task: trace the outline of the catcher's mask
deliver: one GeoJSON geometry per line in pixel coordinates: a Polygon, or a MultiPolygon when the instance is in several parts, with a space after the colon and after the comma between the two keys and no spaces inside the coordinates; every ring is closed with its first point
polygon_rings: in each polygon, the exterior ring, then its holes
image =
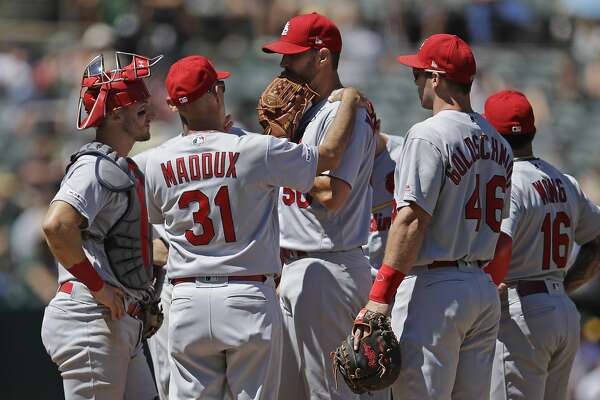
{"type": "Polygon", "coordinates": [[[106,115],[117,109],[128,106],[136,102],[147,99],[150,95],[142,79],[151,76],[151,67],[163,58],[162,55],[152,58],[130,53],[116,51],[115,56],[116,69],[105,71],[104,57],[102,54],[95,56],[87,65],[83,74],[78,105],[77,129],[81,130],[91,127],[98,127],[106,115]],[[82,118],[82,109],[88,114],[82,118]]]}

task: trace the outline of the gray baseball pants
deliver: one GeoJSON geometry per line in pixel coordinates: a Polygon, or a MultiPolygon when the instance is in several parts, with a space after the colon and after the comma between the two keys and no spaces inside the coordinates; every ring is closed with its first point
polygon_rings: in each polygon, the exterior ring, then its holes
{"type": "Polygon", "coordinates": [[[169,319],[168,343],[171,373],[169,387],[170,399],[184,400],[209,399],[213,400],[234,399],[241,400],[276,399],[280,376],[282,319],[273,284],[244,281],[231,282],[225,277],[209,277],[208,282],[199,278],[196,282],[180,283],[173,286],[169,319]]]}
{"type": "Polygon", "coordinates": [[[151,355],[156,383],[160,400],[168,400],[170,371],[169,363],[168,342],[168,330],[172,287],[165,278],[162,287],[160,297],[160,303],[163,312],[164,318],[162,326],[152,337],[147,340],[149,350],[151,355]]]}
{"type": "Polygon", "coordinates": [[[366,304],[372,282],[369,262],[361,248],[348,251],[308,253],[304,257],[292,260],[284,266],[279,289],[280,300],[284,321],[284,344],[281,385],[278,398],[287,400],[324,399],[342,400],[363,399],[389,399],[389,390],[360,396],[351,392],[340,375],[337,383],[332,369],[331,354],[342,342],[351,331],[354,319],[361,308],[366,304]]]}
{"type": "Polygon", "coordinates": [[[426,267],[415,267],[398,288],[392,312],[392,328],[400,342],[402,354],[402,367],[400,375],[392,389],[394,399],[411,400],[433,399],[440,400],[483,400],[489,398],[490,385],[496,338],[500,316],[500,303],[497,290],[490,277],[475,265],[460,263],[459,267],[441,267],[433,269],[426,267]]]}
{"type": "Polygon", "coordinates": [[[58,292],[45,309],[41,333],[42,341],[53,362],[57,365],[63,379],[65,400],[153,400],[157,394],[149,366],[142,351],[141,342],[142,323],[126,314],[121,320],[111,321],[109,310],[105,306],[99,305],[84,284],[72,281],[71,293],[58,292]]]}
{"type": "Polygon", "coordinates": [[[567,400],[568,377],[579,345],[580,333],[580,317],[575,305],[565,293],[562,283],[554,280],[544,280],[548,293],[538,293],[520,297],[515,287],[509,287],[501,299],[502,313],[494,363],[491,397],[494,400],[567,400]]]}

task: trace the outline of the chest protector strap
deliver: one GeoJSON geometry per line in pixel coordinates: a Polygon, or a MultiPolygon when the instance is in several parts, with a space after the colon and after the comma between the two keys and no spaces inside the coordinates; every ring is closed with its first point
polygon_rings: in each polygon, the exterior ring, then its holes
{"type": "Polygon", "coordinates": [[[79,157],[86,155],[96,156],[95,174],[98,181],[103,187],[112,192],[123,193],[127,199],[127,206],[125,211],[109,230],[104,239],[104,246],[111,269],[118,280],[125,287],[135,290],[150,291],[152,287],[153,277],[153,269],[151,228],[148,221],[144,189],[145,179],[143,174],[131,159],[120,157],[108,146],[94,141],[84,146],[76,153],[71,156],[71,161],[67,168],[67,172],[79,157]]]}

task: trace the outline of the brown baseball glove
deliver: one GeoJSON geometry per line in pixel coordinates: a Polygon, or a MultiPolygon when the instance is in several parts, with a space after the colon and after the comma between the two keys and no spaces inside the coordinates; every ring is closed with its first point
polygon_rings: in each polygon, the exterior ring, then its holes
{"type": "Polygon", "coordinates": [[[359,342],[358,350],[354,351],[354,337],[351,333],[338,348],[331,354],[335,376],[340,373],[351,390],[355,393],[359,394],[383,389],[393,384],[399,375],[401,362],[400,346],[391,328],[389,318],[382,314],[362,309],[354,322],[353,333],[358,326],[364,330],[364,335],[359,342]]]}
{"type": "Polygon", "coordinates": [[[280,137],[294,138],[294,134],[301,118],[304,113],[310,106],[312,101],[317,94],[307,83],[284,72],[277,77],[268,85],[259,98],[257,109],[258,117],[259,122],[264,129],[265,134],[280,137]]]}

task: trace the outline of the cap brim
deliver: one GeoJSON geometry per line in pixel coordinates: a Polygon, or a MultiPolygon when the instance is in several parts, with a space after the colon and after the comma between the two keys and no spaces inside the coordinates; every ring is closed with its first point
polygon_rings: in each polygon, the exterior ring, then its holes
{"type": "Polygon", "coordinates": [[[421,69],[425,69],[429,67],[429,66],[425,64],[420,60],[419,59],[416,54],[411,54],[413,55],[407,55],[397,56],[396,59],[398,62],[404,65],[414,68],[421,69]]]}
{"type": "Polygon", "coordinates": [[[307,51],[312,48],[307,46],[302,46],[288,42],[280,41],[282,40],[278,40],[267,44],[262,47],[263,52],[268,53],[276,53],[285,55],[289,55],[298,54],[307,51]]]}
{"type": "Polygon", "coordinates": [[[220,80],[226,79],[231,76],[231,73],[227,71],[217,71],[217,79],[220,80]]]}

